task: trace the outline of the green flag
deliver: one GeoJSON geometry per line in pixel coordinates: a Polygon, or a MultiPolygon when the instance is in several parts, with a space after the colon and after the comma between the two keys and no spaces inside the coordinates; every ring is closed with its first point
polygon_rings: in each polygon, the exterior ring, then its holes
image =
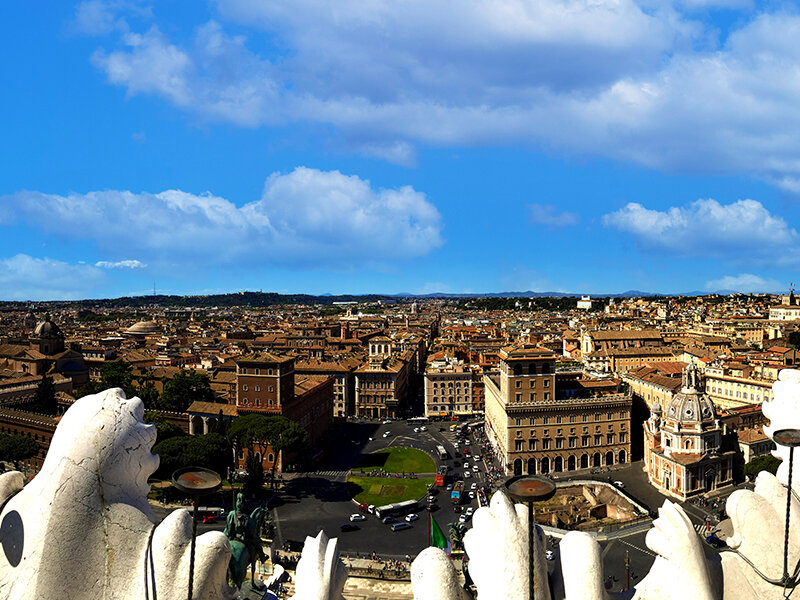
{"type": "Polygon", "coordinates": [[[449,540],[442,531],[432,514],[429,513],[431,533],[431,546],[437,547],[445,549],[446,553],[450,554],[452,550],[452,547],[449,540]]]}

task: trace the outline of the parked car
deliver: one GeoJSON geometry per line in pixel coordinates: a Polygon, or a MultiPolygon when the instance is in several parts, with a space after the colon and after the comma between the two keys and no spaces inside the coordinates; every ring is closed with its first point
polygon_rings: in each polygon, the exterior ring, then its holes
{"type": "Polygon", "coordinates": [[[474,507],[469,507],[468,509],[467,507],[466,514],[467,514],[471,516],[474,514],[474,507]]]}
{"type": "Polygon", "coordinates": [[[382,420],[382,424],[387,425],[385,424],[389,424],[393,421],[391,419],[387,419],[383,421],[382,420]]]}
{"type": "Polygon", "coordinates": [[[464,472],[464,478],[466,479],[471,477],[472,476],[471,472],[467,470],[467,471],[464,472]]]}
{"type": "Polygon", "coordinates": [[[614,481],[613,483],[616,487],[623,488],[625,487],[623,482],[621,481],[614,481]]]}
{"type": "Polygon", "coordinates": [[[371,514],[375,514],[375,505],[371,504],[367,507],[368,512],[371,514]]]}
{"type": "Polygon", "coordinates": [[[470,499],[474,499],[476,496],[475,497],[475,492],[474,490],[470,490],[468,493],[470,499]]]}
{"type": "Polygon", "coordinates": [[[417,427],[413,429],[413,432],[416,433],[420,432],[420,428],[417,427]]]}
{"type": "Polygon", "coordinates": [[[390,431],[386,431],[386,433],[385,431],[382,437],[384,438],[388,438],[387,437],[391,436],[391,432],[390,431]]]}
{"type": "Polygon", "coordinates": [[[410,522],[412,522],[419,519],[419,515],[415,513],[411,513],[405,517],[405,521],[410,522]]]}
{"type": "Polygon", "coordinates": [[[409,529],[412,527],[409,523],[405,522],[398,522],[391,525],[391,530],[394,532],[402,530],[409,529]]]}
{"type": "Polygon", "coordinates": [[[477,482],[473,482],[470,487],[470,490],[475,490],[479,487],[478,486],[477,482]]]}
{"type": "Polygon", "coordinates": [[[463,513],[459,518],[459,523],[464,523],[468,522],[471,518],[471,515],[467,513],[463,513]]]}
{"type": "Polygon", "coordinates": [[[398,521],[392,516],[386,516],[381,519],[383,524],[390,524],[395,523],[398,521]]]}
{"type": "Polygon", "coordinates": [[[479,471],[480,470],[478,465],[476,463],[472,468],[473,472],[478,473],[479,471]]]}
{"type": "Polygon", "coordinates": [[[365,521],[366,517],[362,514],[356,514],[358,513],[354,514],[351,514],[349,518],[351,522],[356,522],[365,521]]]}
{"type": "Polygon", "coordinates": [[[425,431],[427,431],[427,427],[425,426],[421,426],[419,429],[424,432],[425,431]]]}

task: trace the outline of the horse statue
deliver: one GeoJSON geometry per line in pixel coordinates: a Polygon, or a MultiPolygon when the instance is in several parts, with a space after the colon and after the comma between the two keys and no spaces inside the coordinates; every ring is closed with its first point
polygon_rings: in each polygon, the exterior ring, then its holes
{"type": "Polygon", "coordinates": [[[263,562],[267,559],[262,548],[261,539],[259,534],[266,510],[264,506],[258,506],[249,516],[244,510],[244,496],[240,492],[237,496],[236,508],[228,514],[226,525],[224,532],[230,541],[231,551],[231,556],[228,569],[228,577],[236,587],[240,589],[245,578],[248,564],[251,568],[251,586],[256,589],[260,589],[263,585],[255,581],[255,563],[257,559],[263,562]]]}

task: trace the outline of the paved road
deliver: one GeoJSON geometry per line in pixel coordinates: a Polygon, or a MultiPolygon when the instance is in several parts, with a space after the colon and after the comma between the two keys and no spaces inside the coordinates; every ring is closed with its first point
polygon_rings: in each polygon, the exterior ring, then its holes
{"type": "MultiPolygon", "coordinates": [[[[350,498],[345,484],[347,469],[358,462],[360,456],[390,446],[414,447],[430,453],[440,465],[435,449],[436,445],[443,445],[452,457],[445,461],[454,472],[463,473],[463,468],[454,466],[464,458],[454,447],[456,434],[449,429],[449,423],[433,423],[428,425],[428,431],[417,433],[403,421],[386,424],[351,422],[340,428],[338,434],[337,453],[320,466],[320,472],[297,476],[285,486],[274,509],[279,544],[287,540],[303,541],[306,535],[315,535],[322,528],[331,537],[338,537],[342,553],[351,555],[375,552],[380,555],[400,558],[407,554],[414,556],[429,544],[425,511],[420,512],[421,519],[409,530],[394,532],[373,517],[359,524],[359,530],[341,533],[340,528],[357,509],[350,498]],[[391,431],[389,438],[382,437],[385,431],[391,431]]],[[[650,569],[655,557],[645,544],[646,531],[640,531],[601,543],[605,572],[608,577],[607,586],[616,591],[626,584],[626,557],[629,561],[632,586],[650,569]]],[[[667,499],[648,483],[641,461],[596,472],[586,471],[571,473],[570,477],[595,479],[603,481],[621,481],[626,492],[654,511],[667,499]]],[[[458,517],[448,499],[445,491],[438,495],[438,509],[432,514],[446,533],[448,523],[457,521],[458,517]]],[[[684,508],[699,534],[704,534],[706,518],[715,511],[711,505],[704,507],[683,503],[684,508]]],[[[480,464],[480,473],[466,480],[486,487],[486,464],[480,464]]],[[[718,552],[704,544],[706,552],[710,554],[718,552]]],[[[476,500],[464,505],[477,507],[476,500]]],[[[471,448],[475,449],[478,445],[473,439],[471,448]]]]}

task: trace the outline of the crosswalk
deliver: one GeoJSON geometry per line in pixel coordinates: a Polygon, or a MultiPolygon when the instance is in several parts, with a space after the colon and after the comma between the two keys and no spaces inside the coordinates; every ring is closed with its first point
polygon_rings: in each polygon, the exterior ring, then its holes
{"type": "Polygon", "coordinates": [[[310,477],[316,476],[329,477],[339,477],[344,476],[348,474],[348,470],[328,470],[324,471],[310,471],[303,474],[310,477]]]}
{"type": "Polygon", "coordinates": [[[700,523],[702,524],[694,524],[693,526],[695,530],[700,536],[705,537],[710,534],[710,528],[707,532],[706,524],[704,523],[700,523]]]}

